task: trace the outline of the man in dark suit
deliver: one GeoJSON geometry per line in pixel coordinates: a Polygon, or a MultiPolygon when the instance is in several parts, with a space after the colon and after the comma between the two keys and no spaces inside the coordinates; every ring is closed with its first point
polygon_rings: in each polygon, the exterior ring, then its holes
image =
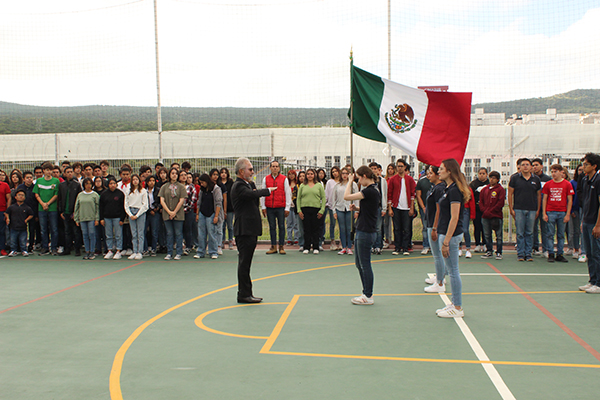
{"type": "Polygon", "coordinates": [[[258,236],[262,235],[262,223],[259,208],[259,198],[263,196],[269,196],[273,188],[257,190],[255,185],[251,178],[254,173],[252,164],[247,158],[239,158],[235,165],[235,171],[237,178],[232,187],[231,192],[231,196],[236,215],[234,226],[234,233],[238,250],[238,288],[237,299],[238,303],[258,303],[262,301],[262,298],[254,297],[252,291],[252,282],[250,276],[250,270],[253,256],[257,243],[258,236]]]}

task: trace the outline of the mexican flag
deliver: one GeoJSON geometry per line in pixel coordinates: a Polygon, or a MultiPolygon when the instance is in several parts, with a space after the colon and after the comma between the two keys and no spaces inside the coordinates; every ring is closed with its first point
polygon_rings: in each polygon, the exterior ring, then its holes
{"type": "Polygon", "coordinates": [[[351,74],[351,125],[353,133],[366,138],[390,144],[401,149],[424,163],[439,166],[444,159],[454,158],[461,164],[464,157],[469,136],[472,93],[459,93],[426,91],[405,86],[374,75],[352,65],[351,74]]]}

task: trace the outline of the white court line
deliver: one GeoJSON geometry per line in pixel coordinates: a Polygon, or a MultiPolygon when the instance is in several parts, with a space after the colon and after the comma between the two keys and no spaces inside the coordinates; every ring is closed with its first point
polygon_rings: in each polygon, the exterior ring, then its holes
{"type": "MultiPolygon", "coordinates": [[[[554,273],[502,273],[502,275],[511,276],[579,276],[590,276],[587,274],[578,274],[570,273],[572,274],[554,273]]],[[[474,276],[499,276],[497,273],[493,272],[491,273],[461,273],[461,276],[465,275],[474,276]]]]}
{"type": "MultiPolygon", "coordinates": [[[[485,363],[481,363],[482,366],[503,399],[508,400],[515,400],[514,396],[503,380],[493,364],[485,363]]],[[[490,361],[490,360],[481,346],[467,325],[462,318],[454,318],[454,319],[475,354],[480,361],[490,361]]],[[[451,304],[451,301],[445,293],[439,293],[440,296],[443,302],[447,305],[451,304]]],[[[436,274],[428,274],[431,279],[436,274]]]]}

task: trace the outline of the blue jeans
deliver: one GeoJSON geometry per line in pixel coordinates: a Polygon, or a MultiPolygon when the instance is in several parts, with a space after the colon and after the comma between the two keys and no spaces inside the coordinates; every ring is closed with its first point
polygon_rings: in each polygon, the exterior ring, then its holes
{"type": "Polygon", "coordinates": [[[159,231],[161,224],[161,213],[156,212],[152,216],[149,211],[146,214],[146,226],[145,230],[149,232],[150,238],[150,244],[147,239],[144,243],[144,249],[146,249],[150,246],[153,251],[156,251],[158,242],[159,235],[159,231]]]}
{"type": "Polygon", "coordinates": [[[198,237],[199,245],[198,243],[197,253],[200,257],[204,257],[206,248],[208,242],[208,254],[211,256],[218,254],[218,239],[217,224],[213,224],[214,217],[214,213],[209,217],[204,216],[200,211],[199,215],[198,226],[198,237]]]}
{"type": "Polygon", "coordinates": [[[464,207],[462,217],[463,232],[465,245],[467,249],[470,249],[471,245],[471,239],[469,230],[470,218],[470,209],[464,207]]]}
{"type": "Polygon", "coordinates": [[[561,256],[564,252],[564,239],[565,227],[564,218],[567,212],[547,211],[548,220],[546,230],[546,238],[545,236],[546,243],[545,247],[550,254],[554,254],[554,238],[555,232],[557,239],[557,249],[556,254],[561,256]]]}
{"type": "Polygon", "coordinates": [[[421,218],[422,226],[423,247],[425,249],[430,248],[429,238],[427,224],[427,220],[425,210],[419,208],[419,213],[421,218]]]}
{"type": "Polygon", "coordinates": [[[183,253],[183,230],[184,220],[164,220],[167,238],[167,254],[172,256],[174,244],[176,245],[176,254],[181,256],[183,253]]]}
{"type": "Polygon", "coordinates": [[[439,239],[434,241],[431,236],[434,228],[429,227],[427,230],[428,241],[430,245],[431,251],[433,256],[436,273],[436,278],[439,283],[443,282],[444,277],[447,275],[446,271],[443,257],[441,251],[441,243],[439,239]]]}
{"type": "MultiPolygon", "coordinates": [[[[459,270],[459,259],[458,252],[460,243],[463,235],[461,234],[451,237],[449,244],[449,258],[443,258],[446,270],[450,278],[452,293],[452,303],[456,306],[462,306],[462,283],[459,270]]],[[[440,234],[438,237],[439,244],[442,245],[446,236],[440,234]]],[[[439,282],[441,277],[437,276],[439,282]]]]}
{"type": "Polygon", "coordinates": [[[590,277],[589,283],[600,287],[600,238],[598,239],[593,237],[592,232],[595,225],[596,224],[583,222],[582,227],[582,241],[583,247],[586,251],[589,275],[590,277]]]}
{"type": "Polygon", "coordinates": [[[19,231],[12,229],[10,232],[10,237],[11,251],[17,251],[20,249],[21,253],[27,251],[27,230],[19,231]]]}
{"type": "Polygon", "coordinates": [[[347,249],[352,247],[351,234],[351,221],[352,211],[344,211],[336,210],[337,219],[339,224],[340,230],[340,237],[342,248],[347,249]]]}
{"type": "Polygon", "coordinates": [[[545,247],[547,243],[545,239],[547,232],[548,227],[547,226],[547,222],[543,220],[541,209],[537,219],[535,220],[533,228],[533,248],[537,250],[539,249],[540,242],[539,238],[541,233],[541,239],[542,251],[546,252],[547,250],[549,253],[549,248],[545,247]],[[539,225],[539,230],[538,228],[539,225]]]}
{"type": "Polygon", "coordinates": [[[80,221],[80,225],[82,232],[85,249],[88,253],[95,251],[95,221],[91,221],[80,221]]]}
{"type": "Polygon", "coordinates": [[[116,249],[117,251],[121,251],[123,248],[123,242],[122,235],[123,227],[120,223],[120,218],[104,218],[105,226],[106,244],[108,251],[112,251],[116,249]]]}
{"type": "Polygon", "coordinates": [[[134,214],[139,217],[134,220],[130,219],[129,223],[132,237],[133,253],[140,253],[140,254],[144,252],[144,241],[146,221],[146,213],[139,215],[139,209],[134,208],[130,208],[131,211],[136,210],[134,214]]]}
{"type": "Polygon", "coordinates": [[[335,233],[336,221],[334,217],[335,210],[326,207],[325,212],[324,219],[328,214],[329,218],[329,228],[331,243],[333,243],[335,239],[335,233]]]}
{"type": "MultiPolygon", "coordinates": [[[[567,233],[569,249],[580,250],[581,230],[581,213],[579,209],[572,211],[571,217],[567,225],[567,233]],[[575,214],[575,216],[572,215],[575,214]]],[[[583,251],[582,254],[586,254],[583,251]]]]}
{"type": "Polygon", "coordinates": [[[287,233],[287,241],[299,241],[299,231],[298,222],[299,218],[297,214],[294,209],[291,209],[287,218],[286,217],[287,233]]]}
{"type": "Polygon", "coordinates": [[[284,215],[285,210],[282,206],[278,208],[266,208],[267,219],[268,221],[270,234],[271,246],[280,245],[278,246],[283,246],[285,242],[285,219],[284,215]]]}
{"type": "Polygon", "coordinates": [[[6,236],[5,238],[6,232],[6,225],[5,221],[4,212],[0,212],[0,250],[5,250],[6,236]]]}
{"type": "MultiPolygon", "coordinates": [[[[233,225],[235,214],[233,211],[228,211],[226,216],[228,217],[223,221],[222,231],[223,233],[223,240],[228,240],[229,242],[233,241],[233,225]],[[226,237],[226,233],[227,231],[227,235],[226,237]]],[[[292,214],[292,211],[290,211],[290,214],[292,214]]]]}
{"type": "Polygon", "coordinates": [[[533,229],[536,218],[536,210],[515,210],[515,222],[517,237],[517,249],[518,257],[531,257],[533,242],[533,229]]]}
{"type": "Polygon", "coordinates": [[[58,243],[58,211],[38,211],[41,233],[42,245],[42,249],[49,250],[49,243],[50,241],[51,250],[56,252],[58,243]],[[51,228],[49,233],[48,228],[51,228]]]}
{"type": "Polygon", "coordinates": [[[363,288],[363,294],[367,297],[371,297],[373,294],[373,284],[374,278],[371,263],[371,250],[376,238],[376,232],[370,233],[357,230],[355,234],[355,261],[361,280],[363,288]]]}
{"type": "Polygon", "coordinates": [[[196,220],[196,213],[192,211],[188,211],[190,212],[185,213],[184,226],[183,230],[184,232],[184,237],[185,245],[186,249],[191,249],[194,245],[195,239],[194,224],[196,220]]]}

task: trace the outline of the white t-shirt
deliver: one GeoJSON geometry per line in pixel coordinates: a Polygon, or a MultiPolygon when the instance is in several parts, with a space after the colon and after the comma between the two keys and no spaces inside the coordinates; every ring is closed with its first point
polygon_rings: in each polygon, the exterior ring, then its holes
{"type": "Polygon", "coordinates": [[[401,178],[401,188],[398,203],[398,209],[403,210],[410,210],[406,194],[406,183],[405,179],[401,178]]]}

